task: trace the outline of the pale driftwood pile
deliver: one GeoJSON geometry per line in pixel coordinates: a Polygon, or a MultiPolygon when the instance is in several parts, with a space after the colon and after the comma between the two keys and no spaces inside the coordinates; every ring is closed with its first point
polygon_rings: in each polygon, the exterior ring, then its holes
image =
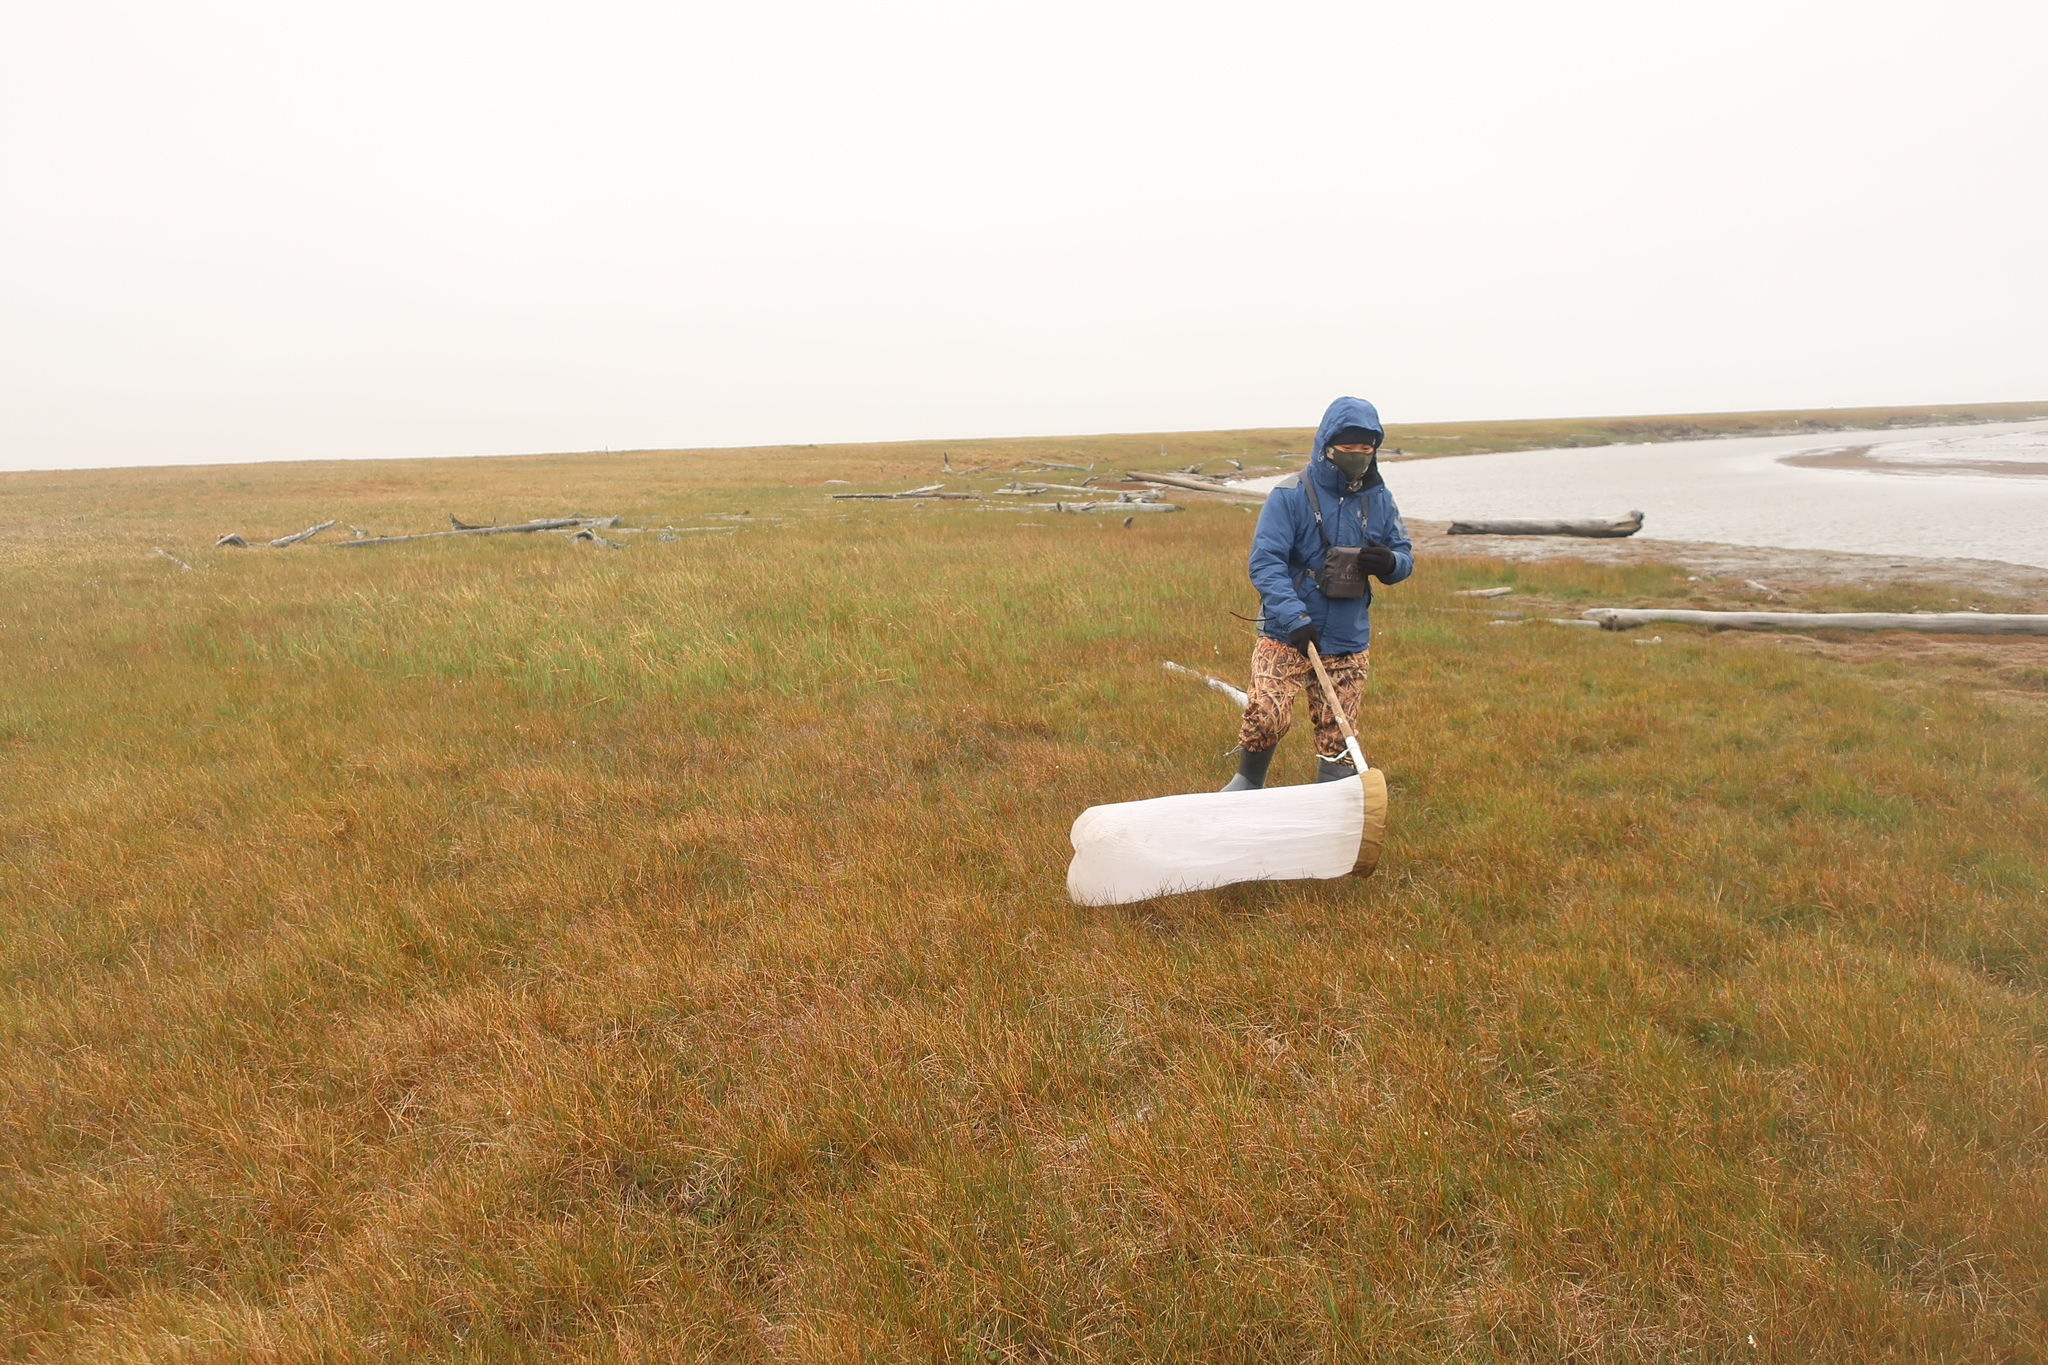
{"type": "Polygon", "coordinates": [[[1124,476],[1127,481],[1147,483],[1190,491],[1197,491],[1262,501],[1266,495],[1262,492],[1244,489],[1226,481],[1188,473],[1167,473],[1136,471],[1126,471],[1124,476]]]}
{"type": "MultiPolygon", "coordinates": [[[[1088,501],[1053,502],[1052,509],[1062,513],[1084,513],[1111,510],[1126,513],[1180,511],[1179,506],[1159,501],[1156,494],[1125,491],[1110,500],[1095,498],[1088,501]]],[[[911,501],[934,499],[957,500],[983,500],[984,495],[973,492],[947,492],[942,482],[914,488],[889,492],[834,493],[829,496],[834,500],[911,501]]],[[[1109,491],[1086,486],[1040,482],[1025,483],[1013,480],[1009,485],[993,490],[995,495],[1010,497],[1029,497],[1056,491],[1095,494],[1109,491]]]]}
{"type": "Polygon", "coordinates": [[[836,493],[829,496],[836,500],[889,500],[900,501],[930,499],[970,500],[978,499],[981,495],[969,492],[944,492],[944,483],[935,483],[915,488],[893,492],[871,493],[836,493]]]}
{"type": "Polygon", "coordinates": [[[450,514],[451,530],[387,536],[374,536],[329,542],[333,548],[348,548],[410,542],[436,538],[575,530],[579,538],[600,539],[593,534],[583,538],[580,531],[595,527],[614,527],[620,525],[621,518],[576,516],[530,520],[524,523],[493,525],[471,525],[463,523],[450,514]]]}
{"type": "Polygon", "coordinates": [[[1087,485],[1074,485],[1045,482],[1023,482],[1014,480],[1009,484],[994,490],[995,495],[1008,496],[1031,496],[1048,491],[1064,491],[1094,494],[1103,491],[1087,485]]]}
{"type": "Polygon", "coordinates": [[[1130,514],[1145,513],[1168,513],[1183,510],[1176,505],[1162,501],[1152,491],[1118,491],[1113,498],[1103,499],[1099,494],[1111,491],[1083,486],[1037,482],[1029,483],[1014,481],[1009,485],[993,491],[1000,496],[1029,497],[1051,491],[1060,491],[1098,495],[1088,501],[1054,501],[1049,505],[1056,513],[1079,514],[1109,512],[1126,514],[1127,521],[1130,514]]]}
{"type": "Polygon", "coordinates": [[[1621,538],[1635,535],[1643,526],[1644,514],[1638,509],[1619,519],[1539,520],[1454,520],[1445,533],[1449,535],[1509,535],[1570,536],[1590,538],[1621,538]]]}
{"type": "MultiPolygon", "coordinates": [[[[552,531],[569,533],[569,538],[587,540],[617,548],[617,543],[598,536],[593,528],[618,527],[623,519],[618,516],[603,517],[577,516],[532,519],[523,523],[483,525],[468,524],[449,513],[450,530],[396,535],[369,535],[353,525],[354,538],[325,542],[329,547],[344,548],[394,544],[438,538],[552,531]]],[[[330,519],[295,533],[258,543],[281,549],[305,542],[339,523],[330,519]]],[[[229,533],[216,539],[215,548],[251,548],[253,543],[238,533],[229,533]]]]}
{"type": "MultiPolygon", "coordinates": [[[[1151,491],[1118,490],[1114,503],[1099,496],[1113,490],[1094,486],[1111,475],[1092,476],[1093,467],[1043,460],[1027,460],[1012,466],[1010,482],[985,494],[971,491],[947,491],[944,482],[899,490],[879,492],[839,492],[829,495],[832,499],[854,501],[983,500],[987,497],[1026,498],[1048,493],[1096,494],[1086,501],[1053,501],[1052,509],[1061,513],[1136,512],[1172,512],[1184,509],[1159,500],[1159,495],[1151,491]],[[1071,484],[1019,477],[1028,471],[1055,469],[1091,474],[1082,484],[1071,484]]],[[[1262,501],[1265,494],[1198,473],[1193,469],[1173,472],[1126,471],[1122,476],[1124,482],[1145,484],[1160,489],[1181,489],[1262,501]]],[[[989,467],[954,472],[948,463],[947,473],[957,479],[989,467]]],[[[1228,461],[1241,469],[1241,462],[1228,461]]]]}
{"type": "Polygon", "coordinates": [[[1061,513],[1082,514],[1107,512],[1128,514],[1145,513],[1171,513],[1183,510],[1178,505],[1147,498],[1128,497],[1115,500],[1082,502],[1055,502],[1052,506],[1055,511],[1061,513]]]}
{"type": "Polygon", "coordinates": [[[1698,624],[1717,628],[1760,631],[1799,631],[1829,629],[1874,630],[1900,630],[1938,634],[2013,635],[2048,636],[2048,615],[2006,614],[1971,612],[1922,613],[1834,612],[1760,612],[1658,609],[1593,608],[1583,613],[1586,622],[1616,631],[1658,622],[1698,624]]]}

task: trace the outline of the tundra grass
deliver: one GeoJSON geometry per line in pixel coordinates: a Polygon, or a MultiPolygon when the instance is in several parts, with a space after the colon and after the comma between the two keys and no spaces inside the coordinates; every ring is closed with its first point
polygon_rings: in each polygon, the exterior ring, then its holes
{"type": "MultiPolygon", "coordinates": [[[[1229,771],[1235,712],[1159,664],[1168,657],[1242,681],[1250,642],[1241,507],[1118,519],[825,501],[822,480],[929,475],[932,451],[831,451],[14,476],[0,485],[0,1113],[0,1352],[21,1361],[2018,1361],[2048,1354],[2047,711],[1847,663],[1666,627],[1662,641],[1536,625],[1502,630],[1453,590],[1499,581],[1501,565],[1436,556],[1380,600],[1364,730],[1394,789],[1389,852],[1374,879],[1256,885],[1091,911],[1063,896],[1067,826],[1085,805],[1214,787],[1229,771]],[[525,535],[342,549],[208,551],[213,532],[282,533],[331,515],[381,531],[581,510],[714,531],[632,536],[622,551],[525,535]]],[[[1681,600],[1682,571],[1559,563],[1511,570],[1557,600],[1681,600]]],[[[1313,760],[1298,728],[1274,780],[1306,781],[1313,760]]]]}

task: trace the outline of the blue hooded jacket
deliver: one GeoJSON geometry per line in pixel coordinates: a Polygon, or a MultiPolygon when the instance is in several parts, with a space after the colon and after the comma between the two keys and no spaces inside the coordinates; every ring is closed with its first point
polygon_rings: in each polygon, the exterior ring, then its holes
{"type": "Polygon", "coordinates": [[[1395,569],[1381,581],[1397,583],[1413,572],[1411,539],[1374,460],[1358,493],[1347,493],[1349,479],[1327,458],[1326,447],[1338,433],[1351,426],[1384,432],[1374,405],[1362,399],[1341,396],[1330,405],[1319,424],[1309,466],[1271,491],[1258,519],[1249,558],[1249,575],[1263,602],[1262,634],[1283,641],[1304,622],[1316,625],[1320,651],[1331,656],[1367,649],[1370,637],[1371,582],[1363,598],[1327,599],[1309,574],[1323,566],[1325,547],[1309,502],[1311,488],[1318,499],[1330,545],[1383,545],[1394,551],[1395,569]]]}

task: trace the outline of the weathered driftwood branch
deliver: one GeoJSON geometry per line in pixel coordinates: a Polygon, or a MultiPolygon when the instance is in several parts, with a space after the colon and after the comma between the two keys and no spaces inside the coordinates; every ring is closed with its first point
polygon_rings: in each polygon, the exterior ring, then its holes
{"type": "Polygon", "coordinates": [[[1183,474],[1134,471],[1126,471],[1125,480],[1154,484],[1193,491],[1216,493],[1264,501],[1266,495],[1262,492],[1240,489],[1225,481],[1183,474]]]}
{"type": "Polygon", "coordinates": [[[1619,538],[1631,536],[1643,528],[1644,514],[1639,509],[1620,519],[1542,520],[1487,520],[1453,521],[1445,533],[1451,535],[1556,535],[1592,538],[1619,538]]]}
{"type": "Polygon", "coordinates": [[[1453,593],[1454,596],[1481,598],[1491,598],[1512,594],[1516,590],[1511,586],[1499,586],[1481,589],[1460,590],[1453,593]]]}
{"type": "Polygon", "coordinates": [[[587,526],[570,533],[566,538],[570,541],[587,541],[612,549],[623,549],[623,542],[614,541],[599,535],[587,526]]]}
{"type": "Polygon", "coordinates": [[[1248,697],[1246,692],[1223,680],[1203,673],[1168,659],[1163,665],[1167,670],[1197,678],[1203,682],[1212,690],[1222,694],[1241,707],[1247,705],[1248,697]]]}
{"type": "Polygon", "coordinates": [[[1020,461],[1020,465],[1028,464],[1043,468],[1052,468],[1072,470],[1082,472],[1092,472],[1094,465],[1085,466],[1042,460],[1031,459],[1020,461]]]}
{"type": "Polygon", "coordinates": [[[329,543],[331,547],[345,548],[398,543],[458,535],[470,534],[469,530],[440,532],[401,535],[365,537],[329,543]]]}
{"type": "Polygon", "coordinates": [[[1051,483],[1040,483],[1014,484],[993,490],[997,493],[1009,495],[1029,495],[1051,490],[1068,491],[1094,494],[1103,490],[1083,485],[1071,485],[1051,483]]]}
{"type": "MultiPolygon", "coordinates": [[[[266,543],[272,548],[285,548],[307,540],[338,523],[333,518],[298,532],[274,539],[266,543]]],[[[238,533],[229,533],[217,538],[215,548],[237,547],[248,548],[251,543],[238,533]]]]}
{"type": "Polygon", "coordinates": [[[1583,613],[1586,618],[1612,631],[1657,622],[1691,623],[1727,629],[1804,631],[1821,629],[1902,630],[1926,633],[2048,636],[2048,615],[2000,614],[1972,612],[1922,613],[1827,612],[1823,613],[1775,612],[1731,612],[1702,610],[1593,608],[1583,613]]]}
{"type": "Polygon", "coordinates": [[[337,523],[336,519],[330,519],[319,524],[298,532],[269,541],[272,548],[284,548],[306,540],[337,523]]]}
{"type": "Polygon", "coordinates": [[[1154,501],[1099,501],[1086,503],[1072,502],[1057,502],[1052,504],[1053,510],[1063,513],[1085,513],[1109,511],[1128,513],[1177,512],[1183,509],[1174,504],[1154,501]]]}
{"type": "Polygon", "coordinates": [[[507,533],[522,533],[561,529],[589,524],[607,524],[607,519],[599,518],[568,517],[535,520],[525,523],[494,526],[468,527],[453,530],[390,536],[381,536],[329,542],[330,547],[345,548],[398,543],[455,536],[471,536],[507,533]]]}
{"type": "Polygon", "coordinates": [[[981,494],[966,492],[926,492],[924,493],[889,495],[834,495],[838,497],[865,498],[872,500],[907,501],[940,500],[981,500],[981,494]]]}
{"type": "MultiPolygon", "coordinates": [[[[541,519],[539,529],[552,529],[561,525],[571,525],[595,527],[620,527],[623,522],[623,516],[593,517],[578,514],[567,518],[541,519]]],[[[467,523],[450,513],[448,519],[452,529],[460,531],[479,532],[524,531],[535,523],[498,524],[486,523],[477,524],[467,523]]],[[[360,535],[364,534],[358,528],[350,527],[360,535]]]]}
{"type": "Polygon", "coordinates": [[[192,566],[160,547],[152,546],[152,550],[159,555],[169,560],[184,570],[192,572],[192,566]]]}
{"type": "Polygon", "coordinates": [[[901,491],[881,493],[843,493],[830,495],[838,500],[882,500],[905,499],[932,496],[938,493],[945,485],[941,482],[901,491]]]}

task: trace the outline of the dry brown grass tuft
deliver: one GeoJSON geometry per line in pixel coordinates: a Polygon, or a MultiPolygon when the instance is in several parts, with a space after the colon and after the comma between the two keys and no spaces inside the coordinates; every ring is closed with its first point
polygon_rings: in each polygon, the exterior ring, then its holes
{"type": "MultiPolygon", "coordinates": [[[[1233,724],[1227,705],[1158,668],[1163,657],[1242,674],[1246,513],[1224,505],[1140,521],[824,502],[823,478],[928,480],[937,447],[21,476],[0,479],[0,1165],[0,1337],[13,1360],[2019,1360],[2048,1353],[2048,1093],[2044,1093],[2048,717],[1901,662],[1754,648],[1666,628],[1661,647],[1442,610],[1501,566],[1437,557],[1381,603],[1368,746],[1395,780],[1395,837],[1374,881],[1250,886],[1099,912],[1064,901],[1065,829],[1084,805],[1220,783],[1233,724]],[[330,515],[379,531],[575,510],[683,526],[746,510],[740,531],[605,549],[525,536],[340,551],[209,551],[220,530],[281,534],[330,515]]],[[[1558,563],[1513,571],[1555,600],[1685,593],[1682,572],[1558,563]]],[[[1298,736],[1275,776],[1306,778],[1298,736]]]]}

